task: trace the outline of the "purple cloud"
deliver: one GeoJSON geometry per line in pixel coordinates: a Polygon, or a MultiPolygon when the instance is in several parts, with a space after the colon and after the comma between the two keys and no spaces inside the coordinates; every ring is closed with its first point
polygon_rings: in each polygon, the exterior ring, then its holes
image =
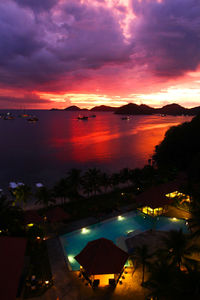
{"type": "Polygon", "coordinates": [[[187,71],[194,70],[198,67],[200,60],[200,2],[195,0],[164,0],[161,2],[154,0],[146,0],[140,1],[136,0],[132,0],[132,6],[136,18],[133,22],[132,26],[133,42],[135,47],[135,51],[140,53],[140,58],[142,63],[146,63],[151,70],[158,76],[177,76],[182,74],[187,71]]]}
{"type": "Polygon", "coordinates": [[[37,3],[42,2],[43,8],[47,7],[47,1],[27,1],[9,0],[0,4],[0,72],[1,84],[13,85],[18,87],[27,86],[25,87],[35,88],[46,82],[52,82],[58,80],[64,76],[69,76],[72,72],[90,69],[97,69],[106,64],[121,64],[129,59],[129,52],[125,43],[122,30],[111,9],[84,4],[77,0],[62,2],[57,1],[57,6],[54,1],[50,1],[52,7],[54,4],[54,9],[41,14],[36,12],[42,7],[37,3]],[[33,9],[27,9],[28,6],[33,9]]]}
{"type": "Polygon", "coordinates": [[[15,0],[15,2],[19,4],[19,5],[23,7],[27,7],[30,8],[36,12],[38,12],[48,10],[52,8],[57,2],[57,0],[15,0]]]}
{"type": "Polygon", "coordinates": [[[196,70],[200,61],[200,2],[195,0],[164,0],[160,3],[155,0],[131,0],[132,10],[136,17],[132,21],[129,34],[129,38],[125,37],[122,26],[127,12],[127,7],[117,4],[113,7],[106,6],[106,0],[91,1],[69,0],[64,1],[54,0],[2,0],[0,4],[0,87],[18,88],[30,91],[34,90],[55,91],[68,90],[82,82],[92,80],[96,77],[99,82],[103,78],[108,78],[109,83],[101,82],[108,85],[116,78],[120,77],[123,72],[128,74],[124,81],[124,85],[133,87],[130,83],[141,80],[144,73],[153,73],[159,77],[168,77],[179,76],[190,70],[196,70]]]}

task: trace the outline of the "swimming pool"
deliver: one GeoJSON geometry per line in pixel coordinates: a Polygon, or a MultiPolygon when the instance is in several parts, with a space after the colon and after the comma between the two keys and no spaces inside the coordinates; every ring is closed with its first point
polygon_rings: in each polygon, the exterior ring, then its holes
{"type": "Polygon", "coordinates": [[[132,212],[128,213],[87,227],[88,228],[83,228],[64,235],[60,236],[60,238],[66,257],[68,260],[73,271],[74,270],[79,270],[80,266],[74,258],[86,245],[90,241],[103,237],[113,241],[116,245],[116,239],[120,236],[127,236],[128,233],[136,230],[145,231],[150,229],[154,229],[166,231],[173,229],[179,230],[181,228],[186,234],[188,231],[186,221],[182,219],[170,218],[165,217],[161,216],[153,218],[153,217],[145,215],[137,210],[132,212]]]}

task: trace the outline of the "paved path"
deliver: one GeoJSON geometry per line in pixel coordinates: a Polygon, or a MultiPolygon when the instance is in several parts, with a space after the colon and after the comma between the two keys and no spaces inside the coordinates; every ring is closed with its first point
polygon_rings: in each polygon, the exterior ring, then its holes
{"type": "Polygon", "coordinates": [[[65,258],[63,253],[61,244],[58,238],[54,238],[47,241],[47,245],[52,274],[52,278],[54,283],[53,287],[46,291],[46,293],[40,297],[38,297],[32,298],[32,300],[40,299],[41,300],[75,300],[79,299],[79,291],[76,287],[76,282],[74,282],[72,274],[73,273],[68,270],[65,260],[65,258]]]}
{"type": "Polygon", "coordinates": [[[164,216],[171,217],[181,218],[185,219],[189,219],[191,216],[192,215],[188,212],[177,208],[173,206],[169,206],[168,209],[168,210],[164,215],[164,216]]]}

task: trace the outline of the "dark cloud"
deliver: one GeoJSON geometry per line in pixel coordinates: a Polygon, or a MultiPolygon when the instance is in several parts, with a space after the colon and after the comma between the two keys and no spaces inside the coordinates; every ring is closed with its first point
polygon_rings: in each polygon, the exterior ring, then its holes
{"type": "MultiPolygon", "coordinates": [[[[26,1],[15,1],[9,0],[0,4],[0,79],[1,83],[13,85],[20,87],[25,86],[34,88],[46,82],[54,82],[64,76],[68,76],[74,71],[92,69],[97,69],[106,64],[120,64],[129,59],[129,55],[122,31],[114,15],[110,9],[83,4],[76,0],[63,2],[58,1],[53,11],[46,11],[46,13],[37,15],[23,6],[26,1]]],[[[35,2],[40,7],[38,3],[41,2],[44,8],[48,6],[46,1],[27,1],[27,5],[32,6],[35,2]]],[[[55,1],[50,1],[50,3],[55,3],[55,1]]]]}
{"type": "Polygon", "coordinates": [[[42,104],[52,103],[52,101],[47,99],[43,99],[36,95],[29,93],[31,94],[26,94],[22,97],[18,97],[4,96],[0,96],[0,103],[5,102],[9,102],[13,104],[27,103],[28,102],[30,104],[42,104]]]}
{"type": "Polygon", "coordinates": [[[117,72],[129,69],[130,79],[135,80],[141,77],[140,72],[152,72],[159,77],[165,76],[169,77],[178,76],[189,70],[194,70],[198,67],[200,59],[200,2],[196,0],[164,0],[160,3],[155,0],[131,0],[133,10],[135,17],[130,28],[130,39],[126,40],[121,26],[123,18],[126,14],[126,7],[117,5],[113,8],[106,7],[106,1],[101,0],[95,7],[96,0],[84,3],[78,0],[68,0],[64,1],[54,0],[1,0],[0,5],[0,85],[15,89],[17,87],[28,90],[53,90],[68,90],[77,84],[96,76],[112,77],[107,67],[117,72]],[[101,69],[106,69],[107,74],[101,73],[101,69]]]}
{"type": "Polygon", "coordinates": [[[16,0],[14,1],[20,5],[20,6],[24,7],[28,7],[35,11],[36,12],[45,11],[50,9],[59,1],[55,0],[16,0]]]}
{"type": "Polygon", "coordinates": [[[160,2],[153,0],[146,0],[140,1],[136,0],[132,0],[133,11],[137,18],[133,21],[132,30],[135,51],[140,54],[140,62],[146,65],[159,76],[176,76],[181,75],[186,71],[194,70],[198,67],[200,60],[200,2],[196,0],[164,0],[160,2]]]}

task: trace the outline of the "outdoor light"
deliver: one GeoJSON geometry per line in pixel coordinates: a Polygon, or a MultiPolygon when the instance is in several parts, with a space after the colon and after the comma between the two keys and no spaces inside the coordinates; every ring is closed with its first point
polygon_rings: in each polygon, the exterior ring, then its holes
{"type": "Polygon", "coordinates": [[[26,225],[29,227],[33,227],[35,225],[32,223],[26,225]]]}
{"type": "Polygon", "coordinates": [[[178,221],[177,218],[173,217],[172,220],[173,221],[178,221]]]}
{"type": "Polygon", "coordinates": [[[134,231],[135,230],[129,230],[125,232],[127,233],[128,234],[134,231]]]}
{"type": "Polygon", "coordinates": [[[35,238],[38,240],[42,239],[38,236],[35,238]]]}
{"type": "Polygon", "coordinates": [[[68,259],[70,263],[74,263],[75,261],[74,257],[72,255],[68,255],[68,259]]]}
{"type": "Polygon", "coordinates": [[[120,221],[126,219],[122,216],[118,216],[118,220],[120,221]]]}
{"type": "Polygon", "coordinates": [[[85,234],[89,232],[90,230],[86,228],[82,228],[81,232],[83,233],[81,234],[85,234]]]}
{"type": "Polygon", "coordinates": [[[45,284],[48,285],[49,283],[48,279],[47,281],[46,279],[45,284]]]}

